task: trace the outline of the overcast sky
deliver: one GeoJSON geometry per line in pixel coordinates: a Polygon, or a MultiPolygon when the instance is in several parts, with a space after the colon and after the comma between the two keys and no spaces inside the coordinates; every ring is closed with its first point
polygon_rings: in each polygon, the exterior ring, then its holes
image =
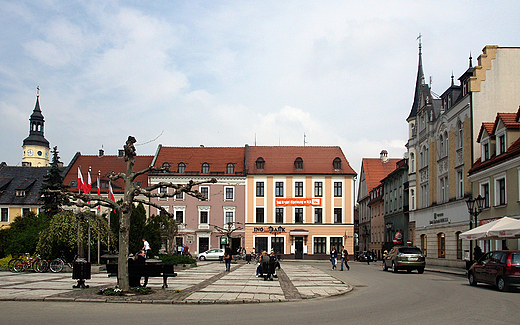
{"type": "Polygon", "coordinates": [[[159,144],[167,146],[231,146],[258,145],[303,145],[305,133],[308,146],[340,146],[353,168],[359,173],[362,157],[378,157],[381,150],[386,149],[391,157],[403,157],[407,140],[407,118],[412,105],[418,58],[418,34],[422,34],[424,72],[435,93],[440,94],[449,86],[452,73],[458,78],[468,67],[468,59],[471,52],[475,65],[484,45],[520,46],[520,1],[185,1],[0,1],[0,160],[12,165],[21,165],[23,140],[29,135],[29,119],[36,102],[36,87],[40,86],[40,104],[45,120],[45,136],[52,146],[58,146],[62,162],[68,164],[77,151],[85,155],[95,155],[102,146],[107,154],[116,154],[130,134],[136,137],[138,155],[153,155],[159,144]]]}

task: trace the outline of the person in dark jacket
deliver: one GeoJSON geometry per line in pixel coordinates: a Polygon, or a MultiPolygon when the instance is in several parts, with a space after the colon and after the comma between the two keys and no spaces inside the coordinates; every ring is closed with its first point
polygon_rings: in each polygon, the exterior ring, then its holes
{"type": "Polygon", "coordinates": [[[338,255],[338,254],[336,250],[335,246],[333,246],[330,253],[330,260],[332,264],[332,270],[335,270],[336,266],[336,262],[338,255]]]}

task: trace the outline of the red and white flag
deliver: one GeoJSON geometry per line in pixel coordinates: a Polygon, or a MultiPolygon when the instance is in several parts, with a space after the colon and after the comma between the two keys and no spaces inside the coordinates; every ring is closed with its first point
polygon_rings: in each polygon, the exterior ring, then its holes
{"type": "MultiPolygon", "coordinates": [[[[97,183],[97,195],[100,196],[100,183],[99,174],[98,172],[97,183]]],[[[98,205],[97,209],[100,210],[100,207],[102,206],[98,205]]],[[[99,205],[99,200],[98,203],[99,205]]]]}
{"type": "Polygon", "coordinates": [[[85,186],[85,193],[88,194],[90,193],[92,186],[91,176],[90,172],[90,168],[89,167],[88,176],[88,182],[85,186]]]}
{"type": "Polygon", "coordinates": [[[109,191],[108,196],[109,194],[108,198],[113,201],[115,202],[115,198],[113,192],[110,180],[109,183],[109,191]]]}
{"type": "Polygon", "coordinates": [[[78,190],[83,190],[84,193],[85,191],[85,187],[86,187],[84,182],[83,179],[80,168],[78,165],[78,190]]]}

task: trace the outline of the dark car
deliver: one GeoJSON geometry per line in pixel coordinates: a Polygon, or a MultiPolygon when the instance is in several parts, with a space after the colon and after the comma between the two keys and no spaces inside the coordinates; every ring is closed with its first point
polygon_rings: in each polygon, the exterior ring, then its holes
{"type": "Polygon", "coordinates": [[[476,286],[478,282],[481,282],[496,285],[500,291],[507,291],[509,287],[515,286],[516,287],[520,286],[520,251],[492,251],[485,254],[475,263],[471,267],[468,272],[469,285],[476,286]]]}
{"type": "Polygon", "coordinates": [[[395,273],[401,270],[407,270],[407,272],[411,272],[413,270],[417,270],[420,275],[424,272],[425,264],[425,257],[421,250],[417,247],[409,246],[394,246],[387,255],[383,257],[382,263],[382,267],[383,271],[387,271],[390,269],[395,273]]]}

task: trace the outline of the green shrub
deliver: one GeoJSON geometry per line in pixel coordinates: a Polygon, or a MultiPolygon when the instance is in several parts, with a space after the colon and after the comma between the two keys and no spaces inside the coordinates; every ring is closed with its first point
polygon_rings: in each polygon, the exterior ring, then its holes
{"type": "Polygon", "coordinates": [[[8,267],[8,263],[12,258],[12,256],[11,255],[7,255],[7,256],[1,259],[0,260],[0,269],[7,269],[8,267]]]}
{"type": "Polygon", "coordinates": [[[160,259],[162,260],[162,264],[171,264],[178,265],[182,264],[183,265],[190,264],[195,265],[197,261],[193,258],[189,256],[185,256],[167,255],[160,255],[160,259]]]}

